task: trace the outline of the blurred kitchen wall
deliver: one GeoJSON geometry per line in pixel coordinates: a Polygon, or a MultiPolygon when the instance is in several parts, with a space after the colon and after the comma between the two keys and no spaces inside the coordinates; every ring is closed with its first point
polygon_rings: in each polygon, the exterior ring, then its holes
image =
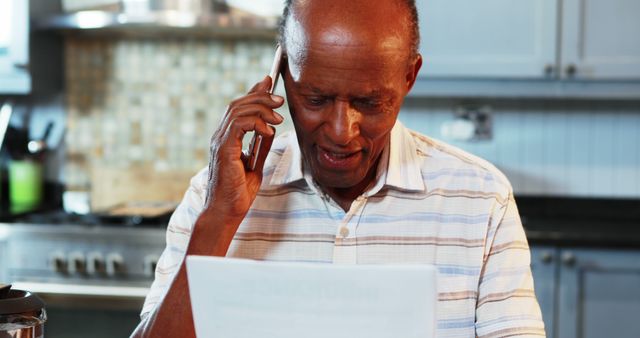
{"type": "MultiPolygon", "coordinates": [[[[52,53],[39,42],[34,53],[40,55],[33,67],[51,68],[51,72],[33,72],[40,74],[55,74],[60,70],[64,70],[64,87],[57,90],[34,90],[34,115],[55,117],[62,110],[66,116],[65,161],[56,162],[48,168],[53,177],[61,168],[59,179],[69,187],[81,189],[91,186],[101,191],[100,196],[115,196],[120,188],[137,198],[162,195],[178,198],[187,186],[188,178],[206,164],[209,140],[227,103],[244,92],[267,73],[272,58],[273,42],[263,39],[130,38],[63,36],[57,33],[40,33],[50,45],[63,44],[64,58],[58,65],[56,52],[52,53]],[[145,184],[132,186],[138,180],[145,184]]],[[[640,100],[502,99],[484,98],[480,100],[454,99],[409,98],[399,118],[411,128],[451,143],[493,162],[510,177],[517,195],[544,195],[636,198],[640,196],[640,100]],[[490,140],[463,142],[447,139],[441,132],[442,123],[452,120],[454,111],[461,105],[488,105],[492,108],[493,136],[490,140]]],[[[46,0],[31,0],[34,8],[45,15],[54,11],[46,0]]],[[[46,119],[35,118],[34,134],[44,129],[46,119]]],[[[105,200],[103,205],[113,204],[116,200],[105,200]]],[[[33,81],[37,83],[55,83],[59,81],[33,81]]],[[[291,124],[277,131],[289,129],[291,124]]]]}
{"type": "Polygon", "coordinates": [[[640,101],[632,101],[533,99],[517,100],[484,99],[480,101],[412,99],[406,103],[401,116],[402,122],[414,129],[462,148],[493,163],[507,175],[517,195],[536,195],[619,198],[640,198],[640,101]],[[493,134],[492,140],[464,142],[447,139],[441,132],[442,123],[452,120],[457,106],[472,106],[487,105],[492,108],[493,134]]]}
{"type": "MultiPolygon", "coordinates": [[[[189,178],[206,166],[209,155],[209,142],[229,102],[245,93],[267,74],[273,61],[274,43],[266,40],[164,39],[126,39],[67,38],[65,44],[65,66],[67,129],[65,141],[67,154],[64,179],[69,189],[92,189],[92,207],[99,209],[121,203],[123,198],[138,200],[179,200],[187,186],[189,178]]],[[[279,131],[290,129],[282,126],[279,131]]]]}
{"type": "MultiPolygon", "coordinates": [[[[71,187],[89,183],[115,190],[119,185],[130,186],[126,181],[114,182],[104,179],[125,171],[164,172],[176,177],[175,188],[168,188],[173,182],[163,183],[173,195],[181,194],[189,177],[207,164],[209,140],[228,102],[244,93],[256,82],[263,78],[271,63],[273,43],[262,40],[199,40],[109,39],[67,38],[65,45],[65,73],[68,126],[66,141],[69,157],[65,179],[71,187]],[[100,175],[92,180],[91,168],[99,168],[100,175]]],[[[399,118],[411,128],[460,147],[492,162],[508,175],[518,195],[583,196],[621,198],[638,198],[640,192],[640,101],[531,99],[523,100],[486,99],[479,101],[444,99],[409,98],[399,118]],[[493,138],[486,141],[463,142],[446,139],[441,132],[442,123],[450,121],[457,106],[489,105],[492,109],[493,138]]],[[[149,183],[160,178],[148,174],[149,183]]],[[[114,204],[113,199],[101,204],[114,204]]],[[[291,124],[278,130],[290,129],[291,124]]]]}

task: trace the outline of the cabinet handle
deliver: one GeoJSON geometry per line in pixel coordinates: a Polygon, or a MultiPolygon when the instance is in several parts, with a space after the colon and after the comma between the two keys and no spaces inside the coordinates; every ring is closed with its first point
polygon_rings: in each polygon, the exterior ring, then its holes
{"type": "Polygon", "coordinates": [[[575,64],[569,64],[566,68],[566,72],[567,76],[571,77],[575,76],[577,72],[577,68],[575,64]]]}
{"type": "Polygon", "coordinates": [[[553,75],[555,71],[555,67],[551,64],[547,64],[546,66],[545,64],[544,71],[545,75],[549,76],[553,75]]]}
{"type": "Polygon", "coordinates": [[[546,251],[544,252],[543,252],[540,258],[540,261],[544,264],[548,264],[552,262],[554,257],[553,258],[553,254],[550,252],[546,251]]]}
{"type": "Polygon", "coordinates": [[[575,265],[576,263],[576,258],[574,254],[570,252],[567,252],[563,254],[562,259],[563,264],[570,267],[575,265]]]}
{"type": "Polygon", "coordinates": [[[29,64],[25,64],[15,63],[13,66],[18,69],[28,71],[30,69],[30,65],[29,64]]]}

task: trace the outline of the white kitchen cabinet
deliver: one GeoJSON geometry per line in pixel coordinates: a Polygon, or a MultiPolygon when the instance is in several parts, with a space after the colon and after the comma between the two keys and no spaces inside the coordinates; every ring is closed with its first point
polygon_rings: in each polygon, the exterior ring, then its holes
{"type": "Polygon", "coordinates": [[[520,1],[502,0],[469,1],[465,0],[422,0],[417,2],[421,23],[421,52],[425,60],[421,77],[428,79],[480,79],[579,80],[604,80],[609,81],[640,80],[640,0],[525,0],[520,1]]]}
{"type": "Polygon", "coordinates": [[[560,258],[561,269],[559,279],[557,323],[558,338],[596,338],[605,337],[628,338],[637,338],[640,333],[640,287],[640,252],[636,250],[573,249],[567,249],[562,251],[560,258]]]}
{"type": "Polygon", "coordinates": [[[417,2],[420,17],[421,29],[421,52],[424,58],[424,65],[421,74],[426,77],[459,77],[466,78],[489,77],[512,78],[537,78],[548,76],[556,63],[557,20],[558,0],[530,0],[526,1],[496,0],[473,1],[463,0],[421,0],[417,2]]]}
{"type": "Polygon", "coordinates": [[[534,280],[534,287],[537,299],[540,306],[545,326],[546,338],[555,338],[555,300],[557,296],[557,289],[556,285],[557,273],[557,265],[554,263],[558,254],[558,249],[551,246],[531,246],[531,267],[534,280]]]}
{"type": "Polygon", "coordinates": [[[531,245],[531,266],[534,279],[534,286],[545,324],[547,338],[598,338],[602,337],[637,338],[640,331],[640,323],[638,316],[640,309],[640,251],[636,249],[622,250],[591,248],[577,248],[531,245]]]}
{"type": "Polygon", "coordinates": [[[561,73],[563,77],[592,80],[607,80],[611,79],[634,80],[640,80],[640,0],[564,0],[563,4],[561,58],[561,73]]]}
{"type": "Polygon", "coordinates": [[[31,81],[28,69],[29,23],[29,10],[28,1],[18,0],[0,0],[0,95],[5,94],[26,94],[30,92],[31,88],[31,81]]]}

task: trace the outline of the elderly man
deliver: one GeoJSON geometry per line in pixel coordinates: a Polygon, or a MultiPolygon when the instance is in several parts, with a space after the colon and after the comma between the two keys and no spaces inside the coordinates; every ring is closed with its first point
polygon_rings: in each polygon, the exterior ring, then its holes
{"type": "Polygon", "coordinates": [[[283,105],[284,98],[267,94],[271,79],[265,78],[246,95],[232,102],[212,141],[210,167],[194,177],[184,199],[169,222],[166,249],[159,262],[154,283],[142,313],[143,320],[135,335],[155,337],[194,336],[184,259],[188,254],[235,257],[262,260],[310,261],[339,264],[434,264],[439,270],[438,337],[514,337],[545,336],[540,311],[533,290],[530,268],[530,255],[509,182],[496,168],[481,159],[405,128],[397,119],[403,100],[412,87],[423,62],[418,52],[419,31],[415,2],[410,0],[298,0],[287,4],[279,40],[286,53],[281,71],[295,130],[275,139],[268,155],[258,159],[258,170],[246,171],[242,153],[242,138],[251,130],[271,140],[274,132],[268,124],[279,125],[284,118],[272,110],[283,105]]]}

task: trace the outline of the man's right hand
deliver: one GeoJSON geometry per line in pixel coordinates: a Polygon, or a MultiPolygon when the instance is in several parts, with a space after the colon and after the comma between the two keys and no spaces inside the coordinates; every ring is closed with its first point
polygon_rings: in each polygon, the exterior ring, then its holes
{"type": "Polygon", "coordinates": [[[255,198],[261,184],[263,167],[274,137],[275,129],[268,124],[277,125],[283,122],[283,117],[273,110],[283,105],[284,97],[268,94],[271,83],[271,78],[267,77],[252,88],[248,94],[235,100],[228,106],[224,117],[219,127],[212,137],[209,170],[208,191],[203,212],[231,222],[232,224],[239,223],[244,218],[255,198]],[[263,137],[262,145],[259,154],[255,170],[251,171],[245,168],[245,156],[242,151],[243,145],[243,139],[246,133],[252,131],[263,137]]]}
{"type": "MultiPolygon", "coordinates": [[[[264,80],[255,85],[247,95],[233,101],[228,107],[222,123],[212,137],[208,189],[204,208],[195,223],[187,250],[187,254],[224,256],[239,226],[254,200],[261,184],[263,166],[274,136],[274,129],[267,124],[281,124],[284,118],[272,110],[283,105],[284,101],[282,97],[269,95],[268,91],[272,81],[268,76],[264,80]],[[251,130],[264,137],[255,170],[251,171],[245,169],[242,147],[242,141],[245,134],[251,130]]],[[[187,281],[186,266],[183,260],[167,293],[159,306],[142,321],[131,337],[195,337],[187,281]]]]}

